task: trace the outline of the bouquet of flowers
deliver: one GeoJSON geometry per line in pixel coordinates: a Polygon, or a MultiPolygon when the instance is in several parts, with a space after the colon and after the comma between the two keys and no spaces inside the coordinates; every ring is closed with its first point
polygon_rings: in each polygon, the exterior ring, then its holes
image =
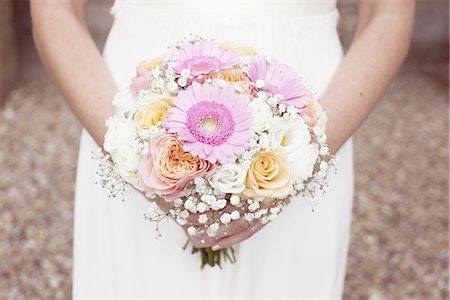
{"type": "MultiPolygon", "coordinates": [[[[218,238],[219,224],[227,225],[237,220],[246,220],[252,226],[258,222],[264,224],[276,218],[293,196],[306,194],[314,206],[316,193],[325,189],[330,171],[335,172],[336,159],[329,152],[325,136],[326,115],[313,91],[302,77],[283,62],[263,56],[250,48],[203,38],[196,35],[190,35],[168,49],[164,56],[140,63],[131,84],[117,94],[113,101],[116,113],[108,119],[103,152],[99,149],[99,183],[110,191],[111,196],[124,195],[131,186],[144,193],[150,202],[150,210],[144,215],[148,220],[158,222],[169,215],[185,228],[188,235],[206,234],[211,238],[218,238]],[[159,210],[162,202],[170,204],[168,211],[159,210]]],[[[234,262],[234,249],[213,250],[194,246],[192,251],[202,253],[202,265],[220,265],[221,256],[234,262]]]]}

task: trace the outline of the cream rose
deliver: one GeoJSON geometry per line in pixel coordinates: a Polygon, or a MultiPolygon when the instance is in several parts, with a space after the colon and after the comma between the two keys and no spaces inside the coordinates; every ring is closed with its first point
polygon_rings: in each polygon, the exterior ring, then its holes
{"type": "Polygon", "coordinates": [[[157,126],[159,122],[163,122],[167,116],[169,108],[174,106],[170,98],[162,98],[142,107],[139,111],[135,114],[134,119],[136,126],[139,130],[147,130],[153,126],[157,126]]]}
{"type": "Polygon", "coordinates": [[[280,149],[281,150],[264,151],[259,153],[251,162],[245,181],[246,188],[243,192],[244,195],[248,197],[263,197],[265,202],[271,202],[275,198],[279,199],[286,198],[292,190],[293,180],[287,157],[284,151],[280,149]]]}
{"type": "Polygon", "coordinates": [[[223,193],[241,193],[245,188],[245,181],[247,169],[240,165],[236,164],[224,164],[208,179],[211,185],[223,193]]]}
{"type": "Polygon", "coordinates": [[[164,59],[162,57],[158,57],[150,60],[141,62],[138,66],[136,70],[137,75],[138,77],[142,76],[146,76],[150,75],[152,70],[156,67],[161,65],[163,63],[164,59]]]}
{"type": "Polygon", "coordinates": [[[171,97],[169,93],[164,93],[153,91],[144,91],[146,92],[142,93],[138,96],[138,100],[137,103],[139,108],[148,104],[150,104],[164,98],[173,99],[173,97],[171,97]]]}

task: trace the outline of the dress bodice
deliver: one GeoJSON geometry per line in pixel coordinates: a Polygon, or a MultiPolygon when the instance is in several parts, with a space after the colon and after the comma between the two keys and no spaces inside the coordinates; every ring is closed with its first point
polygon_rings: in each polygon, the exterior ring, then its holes
{"type": "Polygon", "coordinates": [[[233,0],[164,0],[166,1],[159,0],[116,0],[116,2],[125,2],[129,5],[134,5],[147,8],[164,8],[172,10],[185,10],[206,11],[221,14],[225,12],[238,13],[236,14],[247,13],[264,13],[269,14],[297,16],[312,16],[330,13],[336,9],[336,0],[283,0],[279,1],[273,0],[266,1],[256,0],[245,0],[243,1],[233,0]]]}

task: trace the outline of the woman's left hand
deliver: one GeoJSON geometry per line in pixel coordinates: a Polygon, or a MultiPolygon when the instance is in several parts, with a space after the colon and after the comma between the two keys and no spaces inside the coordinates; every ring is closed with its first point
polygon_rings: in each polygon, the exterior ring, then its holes
{"type": "MultiPolygon", "coordinates": [[[[232,235],[227,236],[220,239],[212,246],[212,250],[218,250],[231,247],[232,246],[240,243],[244,241],[252,236],[257,232],[263,228],[270,223],[270,221],[264,224],[258,220],[254,220],[256,221],[248,222],[249,226],[247,229],[232,235]]],[[[261,209],[272,207],[268,204],[261,203],[261,209]]],[[[291,200],[284,199],[285,204],[288,205],[291,200]]]]}

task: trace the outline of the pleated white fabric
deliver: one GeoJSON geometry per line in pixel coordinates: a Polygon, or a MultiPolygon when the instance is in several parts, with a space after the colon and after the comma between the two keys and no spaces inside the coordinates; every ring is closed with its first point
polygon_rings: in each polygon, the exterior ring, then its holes
{"type": "MultiPolygon", "coordinates": [[[[94,183],[97,164],[91,157],[91,151],[98,147],[84,129],[81,138],[76,182],[74,244],[73,295],[75,299],[252,299],[340,299],[342,294],[349,238],[353,192],[352,140],[348,141],[339,152],[338,174],[332,177],[327,197],[323,195],[314,212],[306,199],[298,198],[271,224],[237,247],[237,264],[225,264],[222,270],[208,267],[201,271],[199,257],[181,249],[187,239],[181,229],[171,220],[161,223],[162,238],[155,240],[154,225],[144,220],[143,214],[147,209],[148,203],[143,196],[133,191],[124,202],[107,198],[107,192],[94,183]]],[[[308,79],[321,95],[327,86],[342,58],[342,50],[336,30],[338,15],[334,1],[279,1],[271,6],[268,1],[233,2],[226,4],[216,0],[208,3],[209,9],[200,10],[206,2],[180,1],[125,1],[117,1],[112,9],[115,19],[104,50],[104,57],[119,88],[128,85],[138,63],[142,60],[160,56],[171,45],[191,32],[210,38],[233,41],[250,46],[269,56],[275,57],[291,65],[308,79]],[[253,9],[244,8],[250,4],[253,9]]]]}

